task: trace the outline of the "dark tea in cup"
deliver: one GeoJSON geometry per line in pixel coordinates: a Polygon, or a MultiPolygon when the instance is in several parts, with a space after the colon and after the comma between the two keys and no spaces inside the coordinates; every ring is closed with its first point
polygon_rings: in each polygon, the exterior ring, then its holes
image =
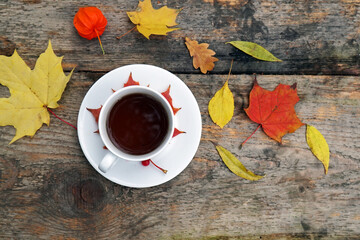
{"type": "Polygon", "coordinates": [[[105,173],[113,166],[117,159],[121,159],[131,161],[141,161],[154,158],[164,150],[172,138],[174,130],[174,117],[172,108],[164,96],[159,92],[149,87],[141,86],[127,86],[117,91],[108,97],[100,111],[98,123],[99,131],[102,140],[108,151],[100,162],[98,168],[105,173]]]}
{"type": "Polygon", "coordinates": [[[106,124],[107,133],[114,146],[126,153],[133,155],[141,155],[149,153],[158,148],[164,140],[169,130],[169,122],[168,115],[162,104],[153,97],[147,94],[141,93],[132,93],[121,98],[114,104],[109,113],[106,124]]]}

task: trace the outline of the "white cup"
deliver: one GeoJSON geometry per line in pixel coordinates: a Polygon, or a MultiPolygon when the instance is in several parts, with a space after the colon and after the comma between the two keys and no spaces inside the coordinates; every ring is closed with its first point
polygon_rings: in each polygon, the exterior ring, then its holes
{"type": "Polygon", "coordinates": [[[148,87],[140,86],[129,86],[121,89],[112,94],[106,101],[101,109],[98,122],[100,135],[103,142],[106,147],[109,151],[104,157],[101,161],[98,167],[101,171],[105,173],[110,170],[114,163],[119,159],[131,161],[141,161],[153,158],[161,152],[167,146],[173,135],[174,127],[174,122],[173,111],[168,101],[158,92],[148,87]],[[149,96],[153,98],[159,102],[164,108],[168,118],[168,129],[166,134],[161,144],[154,150],[148,153],[141,155],[132,155],[123,151],[115,146],[110,139],[107,130],[107,120],[112,109],[115,104],[122,98],[130,94],[136,94],[134,93],[144,94],[149,96]]]}

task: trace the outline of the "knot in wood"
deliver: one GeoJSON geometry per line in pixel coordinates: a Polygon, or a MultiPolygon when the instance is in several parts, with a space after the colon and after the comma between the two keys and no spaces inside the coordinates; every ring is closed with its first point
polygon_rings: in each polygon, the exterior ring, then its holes
{"type": "Polygon", "coordinates": [[[100,182],[94,179],[88,179],[77,183],[73,185],[72,189],[72,193],[74,201],[74,205],[77,210],[81,210],[87,213],[93,213],[99,211],[103,208],[104,204],[105,196],[106,194],[105,189],[100,182]]]}
{"type": "Polygon", "coordinates": [[[104,190],[103,186],[96,181],[89,179],[91,180],[87,180],[82,183],[80,189],[80,195],[83,201],[87,202],[89,204],[95,204],[100,202],[103,200],[105,193],[104,195],[104,190]]]}

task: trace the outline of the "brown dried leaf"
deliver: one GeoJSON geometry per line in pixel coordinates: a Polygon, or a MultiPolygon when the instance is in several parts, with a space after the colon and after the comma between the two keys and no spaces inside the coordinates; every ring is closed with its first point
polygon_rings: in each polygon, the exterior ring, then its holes
{"type": "Polygon", "coordinates": [[[190,53],[190,56],[194,57],[193,58],[193,65],[196,70],[200,67],[201,72],[206,75],[207,71],[209,71],[213,70],[214,66],[214,62],[218,61],[218,59],[212,56],[216,54],[213,50],[209,49],[208,50],[209,44],[205,43],[203,43],[199,44],[197,41],[189,39],[188,37],[185,37],[185,43],[190,53]]]}

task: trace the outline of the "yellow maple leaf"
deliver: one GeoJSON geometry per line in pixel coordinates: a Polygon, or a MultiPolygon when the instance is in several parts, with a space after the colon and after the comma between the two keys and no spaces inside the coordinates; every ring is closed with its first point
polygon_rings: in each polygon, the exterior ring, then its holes
{"type": "Polygon", "coordinates": [[[140,1],[136,10],[131,12],[127,12],[128,16],[133,23],[136,24],[137,30],[142,34],[148,39],[151,34],[158,35],[165,35],[169,32],[174,31],[180,28],[168,28],[178,25],[176,22],[176,18],[181,9],[172,9],[165,6],[159,9],[154,9],[151,3],[151,0],[143,0],[145,1],[140,1]]]}
{"type": "Polygon", "coordinates": [[[25,136],[33,136],[43,123],[49,125],[50,117],[47,108],[58,108],[57,100],[59,101],[66,86],[72,74],[72,72],[66,77],[61,66],[62,57],[58,57],[54,54],[50,40],[48,46],[45,52],[41,54],[36,63],[35,67],[32,71],[15,50],[11,57],[0,56],[0,84],[9,88],[11,96],[8,98],[0,98],[0,126],[12,125],[16,128],[16,133],[10,144],[19,139],[25,136]]]}
{"type": "Polygon", "coordinates": [[[198,44],[198,42],[194,40],[192,40],[187,37],[185,37],[185,43],[189,51],[191,57],[193,57],[193,65],[196,70],[200,67],[201,72],[205,75],[207,71],[212,71],[215,65],[214,62],[218,61],[218,59],[212,56],[216,54],[213,50],[209,49],[208,50],[209,44],[205,43],[198,44]]]}

